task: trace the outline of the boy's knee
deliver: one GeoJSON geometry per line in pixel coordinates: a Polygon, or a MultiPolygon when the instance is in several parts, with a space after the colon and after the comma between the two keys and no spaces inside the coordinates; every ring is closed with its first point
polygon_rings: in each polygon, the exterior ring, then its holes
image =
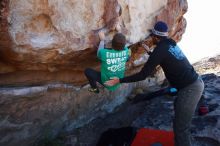
{"type": "Polygon", "coordinates": [[[89,75],[91,73],[92,69],[88,68],[87,67],[84,71],[85,76],[86,75],[89,75]]]}

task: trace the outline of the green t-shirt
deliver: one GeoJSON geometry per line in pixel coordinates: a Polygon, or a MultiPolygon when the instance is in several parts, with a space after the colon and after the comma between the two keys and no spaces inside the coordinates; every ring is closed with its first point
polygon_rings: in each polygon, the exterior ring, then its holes
{"type": "MultiPolygon", "coordinates": [[[[124,50],[120,50],[120,51],[112,49],[106,49],[106,48],[99,50],[98,54],[97,54],[99,59],[101,60],[101,77],[102,83],[109,80],[113,77],[123,78],[124,76],[126,63],[129,58],[131,54],[131,50],[126,47],[125,46],[124,50]]],[[[114,86],[104,86],[108,89],[112,91],[117,89],[118,88],[120,84],[118,84],[114,86]]]]}

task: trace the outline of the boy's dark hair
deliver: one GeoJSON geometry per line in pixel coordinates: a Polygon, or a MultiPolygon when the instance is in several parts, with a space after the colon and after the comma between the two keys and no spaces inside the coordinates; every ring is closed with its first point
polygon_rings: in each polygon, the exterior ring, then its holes
{"type": "Polygon", "coordinates": [[[121,33],[116,33],[113,38],[112,41],[112,48],[116,50],[123,50],[125,46],[126,42],[126,37],[121,33]]]}

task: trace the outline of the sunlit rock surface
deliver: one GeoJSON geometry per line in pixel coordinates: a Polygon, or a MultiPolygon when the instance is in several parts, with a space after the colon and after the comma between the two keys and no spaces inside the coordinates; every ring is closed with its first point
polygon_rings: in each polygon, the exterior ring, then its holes
{"type": "MultiPolygon", "coordinates": [[[[186,26],[185,20],[182,16],[186,12],[187,4],[184,0],[135,0],[128,1],[120,0],[82,0],[84,1],[70,0],[63,1],[57,0],[1,0],[1,19],[0,23],[1,27],[0,48],[1,53],[0,64],[0,85],[26,85],[57,81],[59,82],[72,83],[76,85],[84,84],[86,81],[82,71],[87,67],[99,68],[99,63],[95,55],[99,41],[97,30],[104,29],[106,33],[107,42],[111,41],[112,36],[116,33],[115,26],[119,24],[129,43],[133,44],[144,40],[149,34],[149,30],[157,20],[163,20],[169,24],[171,36],[177,40],[181,38],[186,26]]],[[[136,51],[137,45],[132,49],[135,56],[139,57],[136,51]]]]}
{"type": "Polygon", "coordinates": [[[65,132],[81,126],[95,118],[106,114],[113,111],[116,107],[124,102],[126,97],[131,93],[133,89],[143,86],[147,87],[161,84],[164,78],[163,74],[160,69],[157,69],[152,76],[145,81],[133,84],[124,84],[120,89],[112,93],[101,87],[101,93],[97,95],[88,92],[88,86],[83,71],[88,66],[99,70],[100,64],[96,56],[96,52],[99,41],[97,33],[100,29],[105,30],[106,38],[106,43],[108,46],[112,37],[116,32],[115,28],[119,23],[123,32],[127,37],[128,43],[132,44],[132,57],[127,66],[127,74],[131,74],[137,72],[146,60],[146,53],[142,47],[140,47],[139,42],[144,42],[151,47],[154,45],[149,37],[149,30],[157,20],[163,20],[167,22],[170,28],[170,34],[175,40],[179,41],[185,30],[186,22],[183,16],[187,9],[187,2],[184,0],[100,0],[67,0],[63,1],[57,0],[0,0],[0,7],[0,92],[0,145],[8,146],[12,146],[20,144],[24,146],[29,145],[44,137],[56,135],[59,132],[65,132]]]}

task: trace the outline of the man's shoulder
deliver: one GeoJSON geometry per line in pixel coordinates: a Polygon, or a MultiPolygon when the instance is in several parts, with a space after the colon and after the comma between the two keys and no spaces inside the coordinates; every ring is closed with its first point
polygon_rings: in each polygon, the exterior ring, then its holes
{"type": "Polygon", "coordinates": [[[174,41],[172,38],[168,38],[161,41],[162,45],[163,44],[176,45],[175,39],[174,41]]]}
{"type": "Polygon", "coordinates": [[[165,47],[176,46],[176,42],[172,39],[171,38],[168,38],[164,39],[159,42],[158,42],[157,46],[160,47],[164,48],[165,47]]]}

